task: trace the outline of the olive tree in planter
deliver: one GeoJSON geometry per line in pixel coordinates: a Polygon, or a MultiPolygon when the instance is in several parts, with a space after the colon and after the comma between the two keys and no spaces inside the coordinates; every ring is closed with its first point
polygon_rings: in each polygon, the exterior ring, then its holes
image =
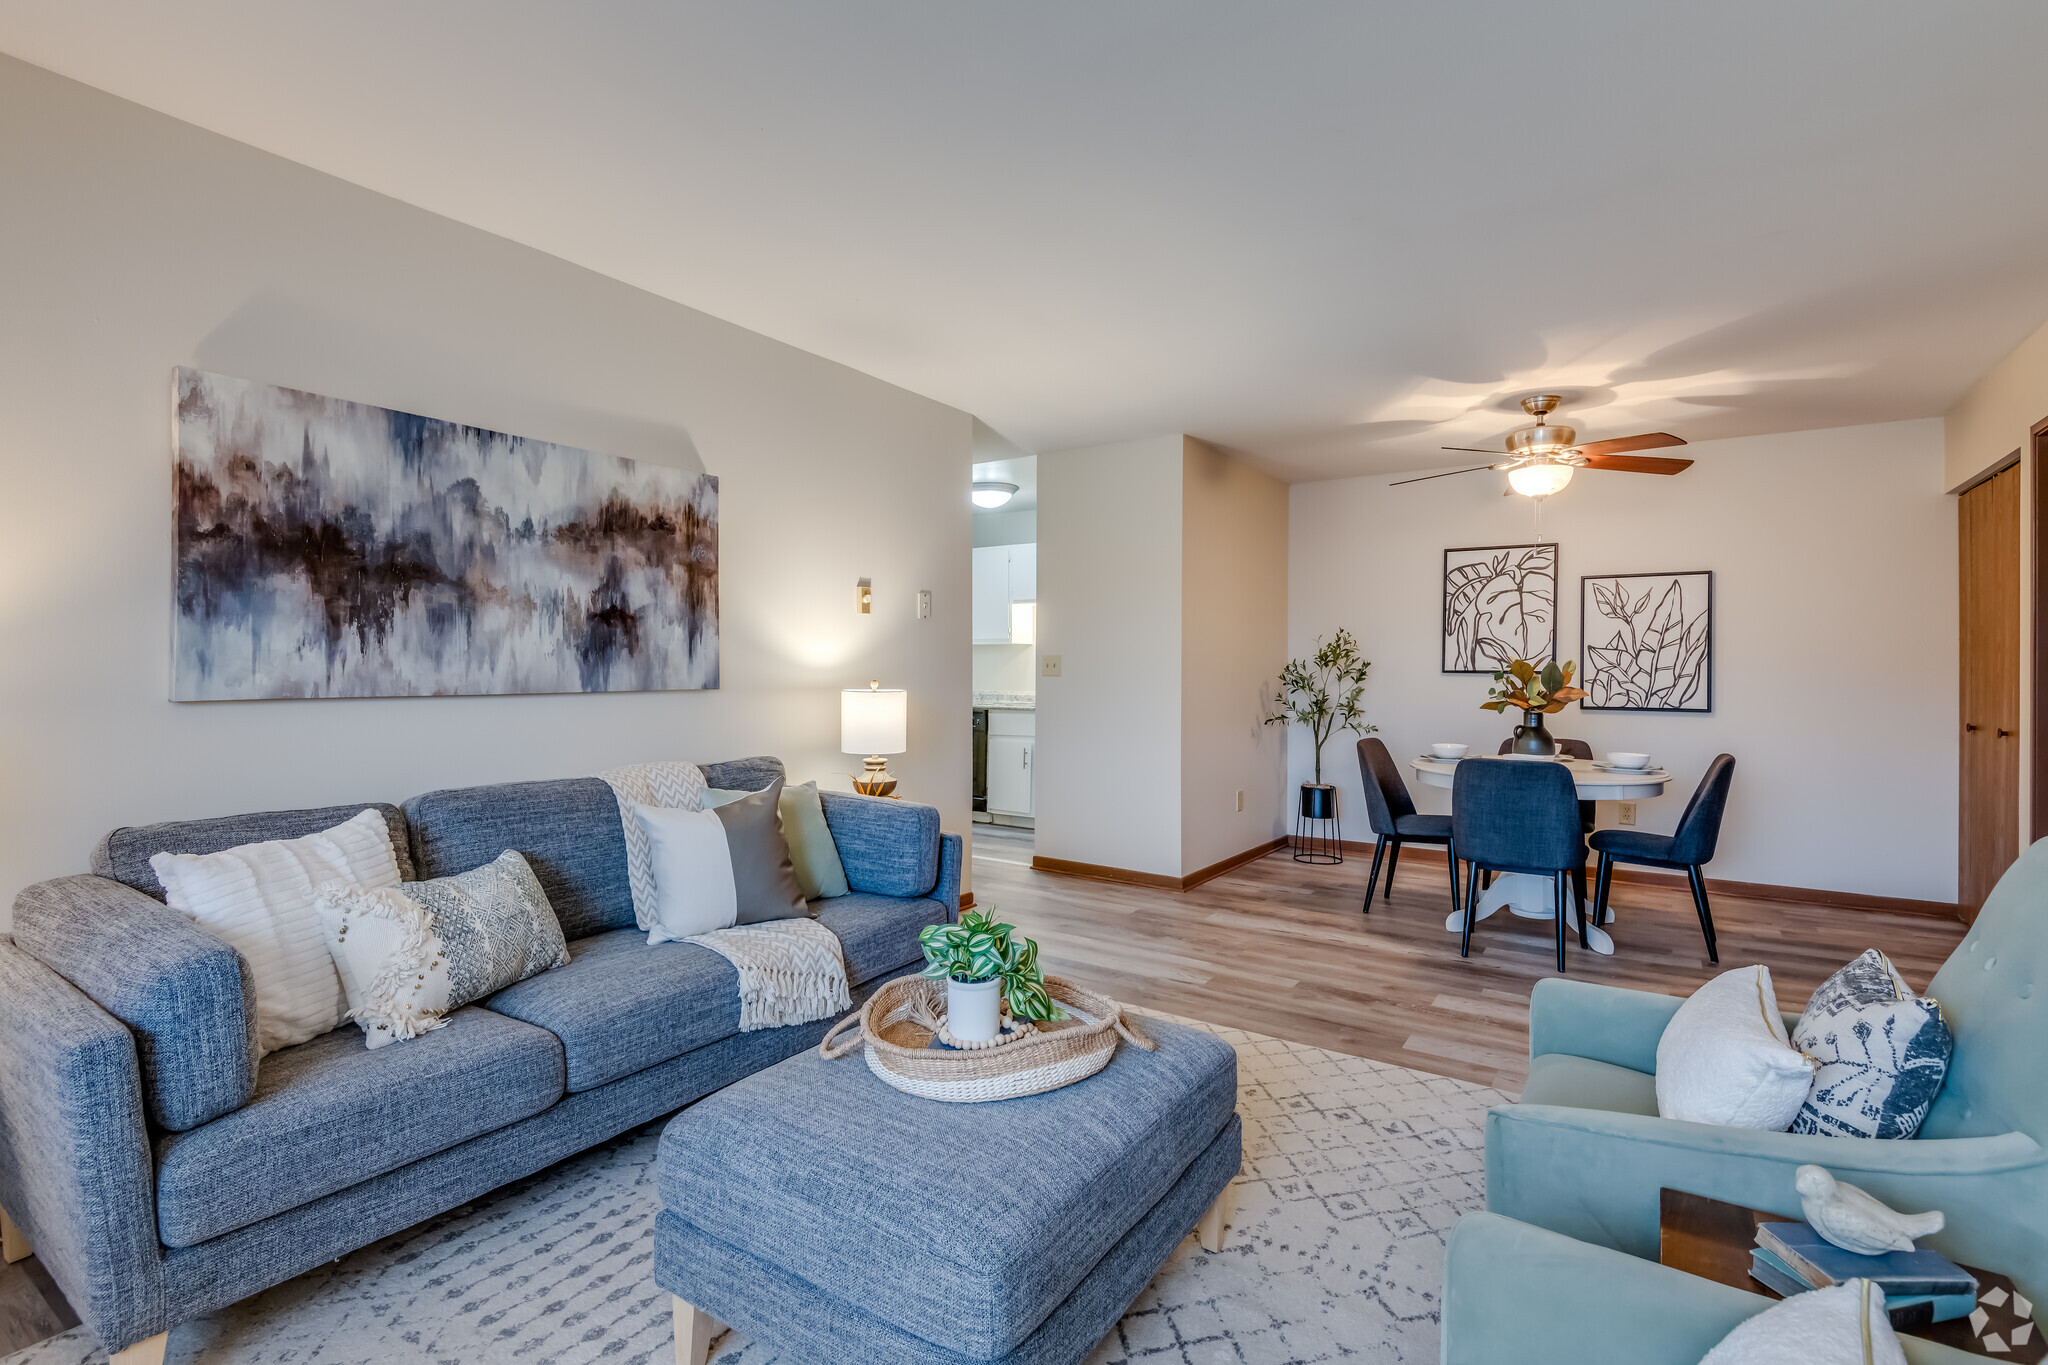
{"type": "MultiPolygon", "coordinates": [[[[1336,820],[1335,786],[1322,782],[1322,749],[1333,734],[1341,730],[1363,735],[1376,732],[1377,727],[1363,722],[1362,694],[1371,665],[1360,653],[1354,636],[1340,628],[1327,644],[1318,636],[1315,653],[1309,658],[1291,660],[1282,671],[1273,705],[1265,719],[1266,724],[1298,723],[1309,731],[1313,747],[1314,782],[1300,786],[1298,821],[1336,820]]],[[[1296,860],[1341,862],[1340,842],[1331,839],[1327,852],[1296,850],[1296,860]]]]}

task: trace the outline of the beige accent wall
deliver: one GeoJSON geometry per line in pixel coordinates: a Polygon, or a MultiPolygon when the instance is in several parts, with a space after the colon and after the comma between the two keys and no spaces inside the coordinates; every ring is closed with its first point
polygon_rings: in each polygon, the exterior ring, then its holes
{"type": "Polygon", "coordinates": [[[1285,659],[1287,503],[1285,486],[1191,437],[1172,435],[1039,456],[1039,655],[1061,655],[1062,676],[1037,680],[1036,852],[1041,856],[1172,877],[1187,875],[1271,839],[1283,826],[1284,738],[1260,724],[1263,702],[1285,659]],[[1238,789],[1247,793],[1244,813],[1234,807],[1238,789]]]}
{"type": "Polygon", "coordinates": [[[546,255],[350,185],[13,60],[0,57],[0,300],[0,461],[7,488],[0,514],[0,906],[25,882],[84,869],[94,840],[111,826],[272,808],[401,799],[439,786],[582,775],[631,760],[781,754],[798,780],[854,767],[838,750],[838,689],[876,677],[911,693],[910,752],[890,760],[908,796],[937,804],[949,829],[969,828],[969,416],[546,255]],[[172,599],[170,383],[183,364],[720,475],[723,688],[693,693],[179,704],[168,701],[172,599]],[[874,580],[874,614],[853,614],[854,581],[874,580]],[[935,592],[934,616],[916,618],[917,589],[935,592]]]}
{"type": "MultiPolygon", "coordinates": [[[[1695,443],[1683,451],[1697,463],[1675,478],[1585,471],[1545,503],[1503,494],[1504,477],[1480,473],[1390,488],[1388,476],[1293,485],[1290,652],[1300,654],[1340,626],[1352,628],[1374,668],[1364,701],[1423,812],[1449,812],[1449,791],[1420,785],[1409,763],[1433,741],[1461,742],[1490,753],[1513,724],[1481,709],[1489,678],[1440,672],[1443,549],[1554,541],[1560,545],[1559,654],[1582,660],[1581,576],[1711,569],[1716,574],[1711,715],[1563,711],[1549,720],[1555,734],[1587,740],[1596,751],[1648,751],[1676,776],[1664,797],[1639,803],[1640,830],[1670,833],[1711,758],[1727,751],[1738,763],[1712,878],[1948,902],[1956,897],[1958,688],[1956,509],[1944,490],[1941,422],[1922,420],[1695,443]]],[[[1332,741],[1324,772],[1338,787],[1347,836],[1366,838],[1354,736],[1332,741]]],[[[1307,780],[1310,755],[1298,730],[1291,741],[1290,777],[1307,780]]],[[[1618,824],[1617,803],[1600,802],[1601,826],[1618,824]]]]}
{"type": "Polygon", "coordinates": [[[1181,798],[1182,875],[1214,864],[1285,832],[1285,733],[1262,722],[1287,655],[1288,490],[1283,483],[1192,438],[1184,446],[1182,499],[1181,798]],[[1245,793],[1242,811],[1236,805],[1237,791],[1245,793]]]}

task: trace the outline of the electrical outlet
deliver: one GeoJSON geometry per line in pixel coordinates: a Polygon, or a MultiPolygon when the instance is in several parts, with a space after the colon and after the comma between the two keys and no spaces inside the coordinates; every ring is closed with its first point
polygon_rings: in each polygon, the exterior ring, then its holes
{"type": "Polygon", "coordinates": [[[857,580],[854,598],[856,614],[872,614],[872,590],[871,579],[861,578],[857,580]]]}
{"type": "Polygon", "coordinates": [[[929,619],[932,614],[932,594],[930,590],[919,590],[917,597],[917,619],[929,619]]]}
{"type": "Polygon", "coordinates": [[[1041,655],[1041,677],[1061,677],[1062,656],[1054,654],[1041,655]]]}
{"type": "Polygon", "coordinates": [[[1240,788],[1235,795],[1235,807],[1237,812],[1243,812],[1245,808],[1245,792],[1240,788]]]}
{"type": "Polygon", "coordinates": [[[1633,801],[1624,801],[1619,803],[1619,823],[1623,826],[1635,826],[1637,822],[1637,804],[1633,801]]]}

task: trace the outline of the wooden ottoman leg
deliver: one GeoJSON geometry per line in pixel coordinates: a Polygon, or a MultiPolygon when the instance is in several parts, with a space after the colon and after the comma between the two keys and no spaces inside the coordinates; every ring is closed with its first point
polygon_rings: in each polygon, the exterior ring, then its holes
{"type": "Polygon", "coordinates": [[[718,1325],[709,1314],[678,1297],[672,1296],[672,1311],[676,1365],[706,1365],[718,1325]]]}
{"type": "Polygon", "coordinates": [[[33,1254],[33,1248],[29,1240],[11,1220],[4,1209],[0,1209],[0,1258],[4,1258],[5,1263],[11,1264],[22,1260],[33,1254]]]}
{"type": "Polygon", "coordinates": [[[1208,1252],[1219,1252],[1223,1246],[1226,1226],[1233,1210],[1235,1185],[1234,1179],[1217,1196],[1197,1224],[1196,1233],[1201,1246],[1208,1252]]]}
{"type": "Polygon", "coordinates": [[[164,1365],[168,1338],[168,1333],[160,1333],[152,1337],[119,1351],[111,1352],[108,1365],[164,1365]]]}

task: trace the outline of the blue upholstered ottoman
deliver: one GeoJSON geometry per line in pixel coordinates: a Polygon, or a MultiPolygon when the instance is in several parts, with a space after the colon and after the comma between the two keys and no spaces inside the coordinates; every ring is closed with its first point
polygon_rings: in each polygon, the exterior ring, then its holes
{"type": "Polygon", "coordinates": [[[1218,1250],[1241,1154],[1234,1049],[1209,1033],[1147,1018],[1138,1025],[1160,1045],[1154,1053],[1123,1045],[1105,1070],[1071,1087],[1022,1099],[980,1104],[939,1104],[895,1091],[869,1072],[859,1053],[830,1062],[811,1051],[739,1081],[682,1112],[664,1131],[659,1150],[655,1282],[674,1296],[679,1365],[702,1365],[715,1317],[809,1365],[1077,1365],[1110,1329],[1198,1221],[1204,1245],[1218,1250]]]}

